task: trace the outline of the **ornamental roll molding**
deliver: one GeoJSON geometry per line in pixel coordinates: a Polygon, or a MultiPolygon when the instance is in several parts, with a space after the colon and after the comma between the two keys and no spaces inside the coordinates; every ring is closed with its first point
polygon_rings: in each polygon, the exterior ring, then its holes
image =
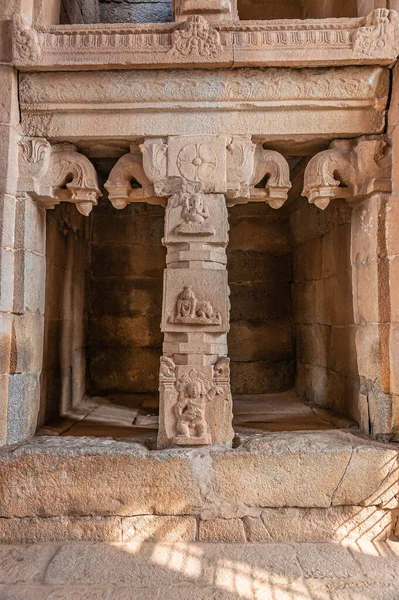
{"type": "Polygon", "coordinates": [[[74,144],[64,143],[52,145],[44,138],[23,138],[20,142],[20,173],[19,184],[20,190],[29,194],[33,200],[46,209],[51,209],[61,202],[67,202],[75,204],[79,212],[84,216],[88,216],[101,193],[98,184],[95,168],[85,156],[78,152],[74,144]]]}
{"type": "Polygon", "coordinates": [[[330,148],[315,155],[309,162],[305,170],[302,196],[307,197],[310,203],[323,210],[327,207],[333,198],[345,198],[350,202],[360,201],[377,192],[388,193],[392,192],[391,167],[391,150],[384,139],[374,139],[360,138],[356,140],[336,140],[331,143],[330,148]]]}

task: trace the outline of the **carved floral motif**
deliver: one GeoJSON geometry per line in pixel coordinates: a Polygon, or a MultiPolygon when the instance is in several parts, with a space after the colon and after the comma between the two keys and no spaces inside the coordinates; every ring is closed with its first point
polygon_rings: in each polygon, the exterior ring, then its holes
{"type": "Polygon", "coordinates": [[[192,144],[188,144],[181,149],[177,159],[177,166],[179,171],[184,178],[193,182],[205,182],[211,179],[215,171],[217,164],[217,160],[216,155],[213,149],[209,144],[203,143],[192,144]]]}
{"type": "Polygon", "coordinates": [[[217,312],[209,301],[205,300],[199,300],[190,286],[185,286],[179,295],[176,304],[176,313],[174,317],[170,316],[168,322],[176,324],[199,325],[220,325],[222,321],[220,312],[217,312]]]}
{"type": "Polygon", "coordinates": [[[216,58],[222,53],[222,45],[219,31],[210,24],[206,19],[199,15],[195,15],[187,18],[172,34],[172,47],[171,54],[186,57],[210,57],[216,58]]]}

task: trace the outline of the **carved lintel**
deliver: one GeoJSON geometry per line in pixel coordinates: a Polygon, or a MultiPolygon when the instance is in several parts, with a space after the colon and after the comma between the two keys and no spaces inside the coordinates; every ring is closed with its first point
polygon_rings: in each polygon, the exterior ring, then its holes
{"type": "MultiPolygon", "coordinates": [[[[245,153],[243,141],[230,145],[230,149],[233,156],[233,161],[243,165],[240,181],[238,169],[234,169],[239,185],[233,183],[229,181],[227,199],[229,207],[239,203],[256,202],[267,202],[272,208],[279,209],[287,199],[291,185],[289,177],[289,166],[285,158],[278,152],[264,149],[261,144],[255,145],[251,143],[252,149],[248,145],[245,153]],[[255,186],[268,176],[264,189],[255,186]],[[234,154],[238,154],[238,159],[234,160],[234,154]]],[[[232,176],[232,169],[229,174],[232,176]]]]}
{"type": "Polygon", "coordinates": [[[101,193],[98,185],[96,172],[90,161],[83,155],[77,151],[75,146],[67,143],[51,146],[48,141],[43,138],[24,138],[20,141],[21,167],[20,181],[22,189],[28,193],[37,203],[47,209],[51,208],[63,201],[74,203],[81,214],[88,216],[101,193]]]}
{"type": "Polygon", "coordinates": [[[115,208],[122,209],[132,202],[146,202],[152,204],[158,204],[165,205],[166,201],[156,197],[153,186],[146,174],[143,167],[143,159],[150,165],[150,159],[148,155],[149,147],[146,147],[145,159],[140,154],[131,152],[121,157],[111,171],[108,179],[104,186],[108,192],[110,201],[115,208]],[[133,187],[132,183],[133,181],[138,183],[142,187],[133,187]]]}
{"type": "Polygon", "coordinates": [[[399,52],[399,19],[398,15],[395,11],[382,8],[372,11],[366,18],[365,25],[357,29],[354,38],[354,50],[367,56],[371,56],[382,53],[387,50],[396,54],[399,52]]]}
{"type": "Polygon", "coordinates": [[[377,192],[390,193],[392,187],[391,176],[391,152],[384,139],[374,139],[360,138],[356,140],[336,140],[331,144],[329,149],[319,153],[310,160],[305,170],[303,196],[307,197],[309,202],[324,210],[333,198],[345,198],[350,202],[357,202],[377,192]]]}

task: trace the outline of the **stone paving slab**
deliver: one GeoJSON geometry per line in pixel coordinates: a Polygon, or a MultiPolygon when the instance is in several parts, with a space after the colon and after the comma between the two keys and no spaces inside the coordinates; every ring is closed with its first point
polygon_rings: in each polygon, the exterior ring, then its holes
{"type": "Polygon", "coordinates": [[[59,544],[0,545],[0,600],[242,600],[399,600],[399,542],[368,542],[346,547],[330,543],[285,544],[281,543],[239,544],[195,544],[135,543],[115,544],[82,542],[59,544]]]}

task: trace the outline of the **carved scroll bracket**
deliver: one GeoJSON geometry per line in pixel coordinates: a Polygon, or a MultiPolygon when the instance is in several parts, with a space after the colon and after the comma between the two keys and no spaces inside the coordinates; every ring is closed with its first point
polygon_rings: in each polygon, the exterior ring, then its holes
{"type": "Polygon", "coordinates": [[[101,193],[98,184],[95,168],[85,156],[78,152],[74,145],[65,143],[52,146],[45,138],[23,138],[20,142],[20,178],[19,182],[20,190],[29,194],[35,201],[46,209],[50,209],[62,202],[74,203],[81,214],[88,216],[101,193]]]}
{"type": "Polygon", "coordinates": [[[307,197],[309,202],[324,210],[333,198],[345,198],[350,202],[358,202],[377,192],[390,193],[392,188],[391,177],[391,152],[385,140],[381,138],[375,139],[360,138],[356,140],[336,140],[331,144],[329,149],[314,156],[309,162],[305,170],[303,196],[307,197]]]}
{"type": "Polygon", "coordinates": [[[397,55],[399,51],[399,16],[395,11],[387,9],[381,8],[375,10],[368,15],[365,20],[365,25],[357,29],[354,38],[354,51],[367,56],[371,56],[380,54],[388,50],[391,53],[397,55]]]}
{"type": "MultiPolygon", "coordinates": [[[[131,152],[121,157],[113,168],[104,187],[107,189],[111,203],[116,209],[124,209],[129,203],[136,202],[146,202],[152,204],[157,204],[166,205],[166,200],[157,197],[154,191],[154,187],[145,172],[143,165],[148,166],[148,170],[151,174],[151,164],[156,165],[158,160],[162,160],[162,157],[158,155],[142,155],[136,151],[134,147],[131,147],[131,152]]],[[[155,140],[155,142],[162,144],[162,140],[155,140]]]]}

